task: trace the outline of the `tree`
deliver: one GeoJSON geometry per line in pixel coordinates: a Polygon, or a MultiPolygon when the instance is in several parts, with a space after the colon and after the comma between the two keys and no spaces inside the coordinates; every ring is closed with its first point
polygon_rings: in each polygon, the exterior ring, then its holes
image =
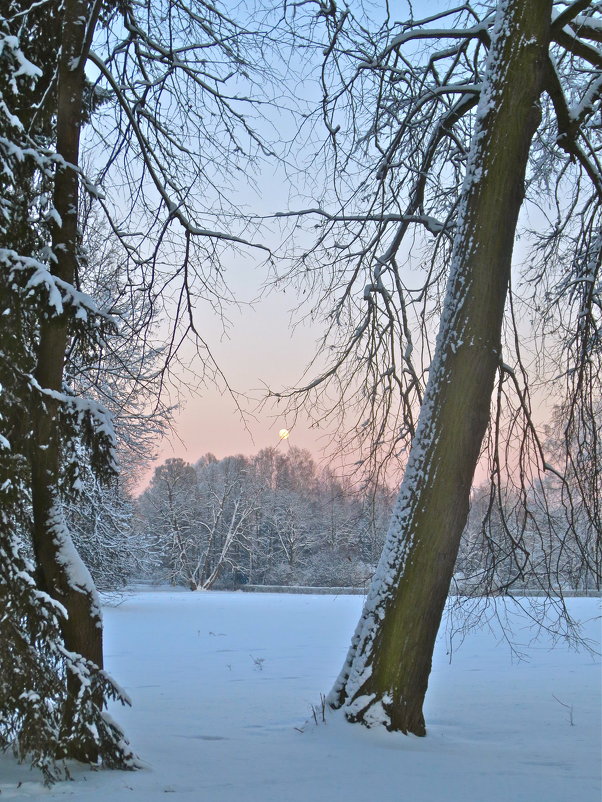
{"type": "Polygon", "coordinates": [[[186,584],[193,590],[209,590],[227,568],[239,567],[233,554],[247,543],[249,523],[257,509],[257,486],[248,478],[249,466],[245,457],[230,457],[218,462],[211,454],[197,462],[196,468],[180,459],[170,459],[156,468],[149,486],[140,499],[139,506],[148,539],[154,538],[158,552],[164,557],[166,577],[173,584],[186,584]]]}
{"type": "MultiPolygon", "coordinates": [[[[50,596],[48,578],[25,554],[32,528],[32,484],[30,452],[32,445],[32,418],[45,401],[54,401],[35,380],[35,350],[47,300],[61,314],[64,287],[54,280],[40,258],[47,243],[47,197],[56,163],[48,146],[50,118],[42,108],[37,125],[32,127],[31,116],[50,86],[39,67],[28,59],[44,53],[44,43],[57,44],[54,16],[41,6],[35,9],[25,36],[17,37],[10,25],[24,15],[18,4],[10,4],[10,17],[0,20],[0,189],[1,203],[0,226],[0,301],[3,312],[3,334],[0,352],[0,422],[2,426],[0,462],[0,607],[0,660],[3,668],[0,686],[0,749],[12,748],[19,758],[29,757],[49,781],[62,774],[57,760],[74,755],[94,758],[101,752],[106,766],[132,767],[135,761],[119,727],[103,711],[98,699],[118,699],[127,703],[127,698],[95,661],[65,647],[65,634],[70,627],[68,611],[58,598],[50,596]]],[[[98,606],[87,571],[70,549],[70,541],[63,537],[61,518],[54,508],[47,510],[62,562],[58,570],[77,567],[76,584],[95,612],[98,606]]],[[[91,410],[72,408],[67,400],[63,408],[62,425],[70,433],[89,424],[91,410]]],[[[78,444],[103,452],[110,439],[104,431],[94,443],[85,434],[78,444]]],[[[64,480],[73,469],[73,452],[66,440],[64,480]]],[[[83,297],[71,287],[73,307],[85,315],[83,297]]],[[[89,309],[92,320],[97,320],[94,308],[89,309]]]]}
{"type": "Polygon", "coordinates": [[[152,458],[157,441],[165,434],[170,423],[172,409],[162,402],[160,395],[165,352],[152,334],[158,322],[146,296],[140,293],[132,294],[127,281],[127,260],[121,257],[116,237],[100,221],[88,198],[81,216],[82,244],[84,268],[79,280],[80,289],[95,300],[98,310],[115,324],[104,335],[101,348],[93,349],[81,332],[72,332],[64,369],[66,380],[78,397],[92,399],[110,412],[116,440],[116,452],[120,473],[108,481],[99,481],[85,447],[77,449],[77,496],[64,499],[67,524],[77,550],[88,568],[98,589],[108,592],[122,590],[134,573],[140,574],[144,562],[152,555],[151,541],[133,530],[133,499],[130,491],[152,458]]]}
{"type": "Polygon", "coordinates": [[[140,530],[147,542],[152,541],[155,555],[160,555],[164,567],[150,572],[153,577],[188,586],[193,590],[237,586],[248,583],[364,586],[373,572],[376,561],[376,551],[384,536],[384,519],[393,502],[386,488],[353,488],[327,468],[320,472],[308,452],[294,447],[281,454],[275,449],[265,449],[249,459],[240,455],[217,460],[212,454],[201,458],[194,468],[180,459],[170,459],[156,469],[150,485],[138,500],[140,530]]]}
{"type": "Polygon", "coordinates": [[[183,581],[193,587],[197,587],[199,566],[204,552],[200,531],[201,525],[201,516],[196,475],[193,466],[181,459],[170,459],[156,468],[148,488],[139,502],[148,530],[148,538],[155,538],[159,551],[166,561],[166,572],[168,580],[173,584],[183,581]]]}
{"type": "Polygon", "coordinates": [[[204,558],[198,574],[196,586],[203,589],[211,589],[227,568],[236,571],[240,566],[240,562],[237,558],[244,549],[243,540],[249,543],[249,538],[245,536],[253,519],[257,512],[260,493],[257,483],[253,481],[249,461],[240,455],[206,463],[199,462],[196,467],[199,493],[201,501],[201,520],[202,532],[206,543],[204,558]]]}
{"type": "Polygon", "coordinates": [[[107,592],[122,591],[133,577],[140,574],[143,566],[149,558],[150,539],[133,530],[133,500],[118,482],[103,484],[94,479],[90,473],[82,483],[79,500],[65,503],[67,523],[76,548],[89,571],[98,590],[107,592]]]}
{"type": "Polygon", "coordinates": [[[468,511],[471,484],[490,419],[491,478],[499,484],[502,471],[519,471],[521,501],[528,502],[528,485],[538,469],[563,474],[548,461],[531,414],[530,375],[522,359],[515,293],[508,295],[517,225],[526,190],[542,205],[545,196],[553,212],[551,230],[541,234],[534,252],[555,258],[535,260],[532,300],[549,311],[549,299],[537,295],[544,276],[568,326],[568,337],[557,341],[567,362],[565,390],[574,419],[588,421],[599,373],[601,210],[600,131],[595,121],[601,104],[599,3],[502,0],[496,3],[466,4],[421,20],[394,23],[387,17],[376,32],[333,5],[321,12],[331,35],[323,66],[323,117],[329,134],[339,210],[330,212],[326,203],[294,214],[319,217],[320,236],[313,253],[306,251],[300,265],[330,304],[328,336],[335,338],[334,359],[324,372],[299,392],[316,407],[332,380],[357,404],[359,431],[367,433],[373,464],[378,462],[377,442],[393,454],[411,442],[406,468],[381,559],[346,661],[329,697],[330,706],[343,709],[348,720],[424,735],[423,705],[436,637],[468,511]],[[427,248],[429,234],[434,238],[425,261],[426,279],[414,290],[402,270],[404,245],[427,248]],[[436,316],[439,328],[432,361],[427,334],[436,316]],[[514,351],[515,367],[501,348],[505,318],[510,334],[503,342],[514,351]],[[314,262],[331,266],[330,278],[319,279],[314,262]],[[521,436],[515,462],[506,443],[521,436]],[[497,391],[491,419],[491,402],[497,375],[497,391]],[[417,350],[415,321],[422,339],[417,350]],[[437,294],[445,278],[445,296],[437,294]]]}
{"type": "MultiPolygon", "coordinates": [[[[2,731],[1,746],[12,745],[21,756],[30,753],[43,768],[64,756],[109,765],[131,765],[131,755],[120,732],[101,712],[110,695],[125,699],[103,671],[101,608],[94,584],[74,546],[65,513],[67,505],[80,497],[82,452],[95,480],[112,482],[117,471],[114,394],[109,384],[90,380],[95,366],[106,380],[104,354],[125,367],[109,340],[119,324],[101,291],[98,303],[84,291],[88,266],[82,238],[85,207],[91,205],[104,217],[121,254],[120,285],[111,289],[111,299],[145,297],[144,314],[137,331],[148,332],[159,309],[173,321],[159,379],[162,387],[184,337],[191,335],[204,355],[203,379],[220,374],[196,328],[193,309],[210,297],[218,311],[228,292],[219,269],[220,246],[225,243],[247,243],[242,222],[237,229],[222,185],[228,175],[256,156],[272,153],[248,121],[248,113],[267,84],[267,69],[260,58],[271,45],[269,34],[237,24],[219,9],[200,2],[125,3],[66,0],[62,3],[9,1],[1,21],[0,57],[4,68],[0,79],[1,297],[7,335],[1,346],[2,541],[7,573],[2,589],[14,614],[6,631],[8,653],[32,649],[28,682],[42,682],[49,661],[57,660],[55,699],[59,732],[50,738],[39,706],[33,718],[17,672],[2,687],[2,708],[12,711],[10,732],[2,731]],[[26,567],[17,553],[23,535],[33,547],[34,564],[26,567]],[[210,224],[218,216],[231,217],[226,231],[210,224]],[[262,80],[253,82],[251,61],[262,80]],[[36,746],[28,733],[39,728],[36,746]],[[31,628],[21,638],[18,623],[31,628]],[[98,77],[94,84],[87,76],[92,69],[98,77]]],[[[139,388],[149,376],[139,370],[146,348],[129,367],[128,380],[139,388]]]]}

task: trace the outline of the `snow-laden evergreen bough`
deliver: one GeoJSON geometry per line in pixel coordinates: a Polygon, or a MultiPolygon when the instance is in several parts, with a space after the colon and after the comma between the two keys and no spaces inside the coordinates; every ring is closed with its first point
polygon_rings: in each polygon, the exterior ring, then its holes
{"type": "Polygon", "coordinates": [[[66,647],[64,638],[69,614],[30,557],[29,534],[32,525],[31,470],[27,454],[33,443],[28,412],[44,404],[50,392],[61,416],[65,450],[65,468],[55,506],[47,512],[54,544],[61,558],[65,579],[93,602],[97,625],[101,623],[100,605],[89,574],[74,550],[62,514],[62,498],[74,498],[80,461],[68,442],[87,443],[87,448],[110,472],[113,442],[110,420],[99,405],[78,399],[66,392],[54,394],[40,386],[33,374],[35,338],[39,317],[66,314],[71,318],[95,325],[97,315],[91,300],[52,274],[46,250],[48,198],[57,158],[43,137],[30,135],[20,112],[31,103],[41,71],[23,52],[19,39],[4,22],[0,28],[0,181],[2,202],[0,221],[0,305],[2,312],[2,337],[0,345],[0,677],[0,749],[12,749],[19,759],[29,759],[51,781],[64,775],[64,758],[85,754],[91,760],[108,766],[133,767],[134,757],[121,730],[102,709],[107,699],[116,699],[129,704],[129,700],[98,663],[66,647]]]}

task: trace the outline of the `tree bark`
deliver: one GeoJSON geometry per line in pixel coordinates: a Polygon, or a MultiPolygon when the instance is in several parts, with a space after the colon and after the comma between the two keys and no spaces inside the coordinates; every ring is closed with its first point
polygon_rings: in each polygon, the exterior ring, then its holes
{"type": "MultiPolygon", "coordinates": [[[[41,320],[35,377],[40,389],[40,400],[33,412],[33,440],[31,454],[33,525],[33,543],[40,585],[65,607],[67,615],[62,627],[65,647],[103,668],[101,611],[93,582],[72,542],[64,520],[60,488],[61,476],[61,441],[59,427],[60,394],[63,388],[63,372],[68,343],[70,312],[65,308],[59,315],[48,309],[41,320]]],[[[53,225],[52,250],[55,258],[49,268],[54,276],[70,285],[75,283],[78,260],[78,182],[79,144],[84,102],[86,32],[90,30],[93,5],[86,0],[65,0],[62,30],[62,46],[58,67],[56,147],[61,163],[57,164],[53,203],[61,221],[53,225]]],[[[74,711],[74,701],[80,688],[78,677],[69,675],[68,694],[73,703],[67,706],[64,728],[69,729],[74,711]]],[[[85,761],[97,761],[96,749],[83,743],[73,746],[74,752],[68,756],[85,761]]]]}
{"type": "Polygon", "coordinates": [[[501,329],[508,286],[516,225],[524,194],[524,183],[531,140],[540,121],[538,100],[543,90],[544,70],[550,34],[551,0],[500,0],[462,193],[447,290],[433,362],[417,428],[384,550],[345,664],[328,698],[331,707],[344,709],[348,720],[419,735],[426,735],[423,707],[435,642],[451,580],[461,536],[467,518],[471,484],[489,418],[492,388],[501,357],[501,329]]]}

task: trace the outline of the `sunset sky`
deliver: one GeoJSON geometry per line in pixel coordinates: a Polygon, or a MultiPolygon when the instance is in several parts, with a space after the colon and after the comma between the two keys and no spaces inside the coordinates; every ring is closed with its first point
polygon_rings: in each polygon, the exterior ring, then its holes
{"type": "Polygon", "coordinates": [[[315,353],[315,340],[319,333],[319,327],[292,330],[287,310],[293,296],[271,295],[250,308],[232,312],[232,326],[226,339],[220,341],[220,326],[217,320],[211,321],[207,335],[219,363],[233,390],[248,396],[247,400],[241,397],[240,403],[247,413],[244,422],[233,398],[221,388],[209,385],[191,393],[183,401],[181,411],[176,415],[174,435],[160,445],[159,460],[177,456],[192,462],[209,451],[219,458],[235,453],[252,454],[265,447],[279,444],[278,431],[284,427],[291,430],[290,443],[317,453],[322,432],[310,429],[309,420],[298,420],[296,425],[272,406],[257,411],[257,406],[266,393],[266,387],[276,390],[284,389],[299,380],[305,366],[315,353]]]}
{"type": "MultiPolygon", "coordinates": [[[[257,405],[266,394],[266,386],[275,391],[298,385],[306,367],[316,353],[316,342],[322,332],[322,325],[292,327],[290,313],[300,304],[295,292],[290,288],[285,292],[272,292],[253,305],[229,310],[230,324],[228,336],[224,338],[219,319],[212,309],[197,310],[199,330],[210,346],[232,389],[249,396],[248,402],[240,399],[248,414],[244,423],[234,401],[222,387],[207,386],[182,392],[180,408],[176,415],[173,435],[159,443],[157,459],[145,475],[144,486],[156,465],[170,457],[180,457],[193,463],[209,451],[219,458],[235,453],[252,454],[265,447],[279,445],[278,431],[284,427],[291,430],[290,445],[309,449],[318,460],[329,439],[328,430],[311,429],[309,420],[300,415],[295,423],[271,405],[257,412],[257,405]]],[[[290,150],[286,168],[269,165],[265,171],[260,163],[253,177],[254,188],[245,185],[243,177],[238,174],[231,201],[255,214],[270,214],[287,209],[306,208],[317,205],[313,195],[290,180],[310,152],[314,154],[321,147],[318,139],[325,133],[319,126],[310,129],[304,156],[290,150]]],[[[267,277],[263,256],[243,251],[226,258],[227,285],[236,298],[244,304],[257,297],[267,277]]],[[[291,118],[274,111],[274,120],[268,122],[277,138],[292,140],[297,132],[296,125],[291,127],[291,118]]],[[[315,97],[315,105],[319,110],[321,91],[317,83],[319,70],[311,81],[305,81],[294,89],[307,97],[315,97]]],[[[427,3],[419,1],[413,4],[414,15],[430,14],[446,4],[446,0],[427,3]]],[[[315,180],[316,198],[321,191],[321,176],[307,174],[311,183],[315,180]]],[[[275,231],[268,237],[270,246],[280,245],[280,235],[275,231]]],[[[189,383],[194,386],[193,371],[200,372],[201,364],[192,362],[189,383]]],[[[408,6],[404,1],[396,11],[402,18],[408,14],[408,6]]],[[[315,378],[314,372],[304,378],[315,378]]]]}
{"type": "MultiPolygon", "coordinates": [[[[219,366],[233,390],[247,396],[247,401],[241,396],[240,403],[246,414],[244,422],[232,397],[221,387],[207,385],[198,389],[183,389],[179,411],[175,414],[174,433],[159,444],[157,459],[145,475],[144,486],[156,465],[170,457],[179,457],[193,463],[208,452],[219,458],[238,453],[250,455],[265,447],[279,446],[278,431],[284,427],[291,430],[290,440],[279,447],[297,446],[309,449],[318,460],[329,440],[329,430],[311,428],[308,417],[299,416],[295,423],[272,404],[258,410],[258,404],[267,396],[267,388],[277,391],[298,385],[308,364],[316,353],[316,342],[323,331],[319,323],[293,328],[291,314],[300,303],[293,289],[273,291],[251,305],[252,299],[257,298],[267,277],[267,269],[256,253],[242,251],[226,260],[227,285],[242,307],[229,309],[230,326],[225,337],[218,317],[211,308],[197,309],[199,330],[210,346],[219,366]]],[[[273,167],[270,172],[253,176],[257,186],[254,190],[240,182],[232,202],[260,214],[271,214],[282,209],[310,207],[316,203],[298,201],[294,184],[288,183],[283,171],[273,167]]],[[[414,14],[430,14],[447,4],[443,2],[424,3],[414,3],[414,14]]],[[[201,363],[192,361],[188,383],[194,385],[193,371],[201,372],[201,363]]],[[[269,244],[278,246],[279,234],[273,233],[269,244]]],[[[295,135],[283,125],[282,136],[295,135]]],[[[309,380],[315,377],[315,370],[304,377],[309,380]]]]}
{"type": "Polygon", "coordinates": [[[199,330],[209,345],[232,390],[239,394],[240,407],[244,412],[244,421],[233,397],[224,387],[210,384],[195,389],[194,372],[200,373],[202,365],[192,347],[183,348],[184,361],[190,361],[190,372],[180,372],[187,387],[180,388],[181,403],[174,417],[174,432],[159,443],[157,459],[145,473],[141,488],[145,486],[157,465],[171,457],[179,457],[192,463],[208,452],[219,458],[240,453],[250,456],[265,447],[299,447],[309,449],[318,460],[327,439],[327,430],[312,428],[309,418],[299,416],[296,422],[271,402],[259,409],[260,402],[267,397],[267,387],[274,391],[283,390],[299,382],[307,365],[316,353],[316,341],[322,332],[319,324],[293,326],[293,313],[299,302],[293,290],[271,292],[251,304],[247,303],[258,296],[266,276],[265,267],[255,263],[250,253],[248,263],[239,256],[228,268],[229,285],[243,306],[228,310],[229,324],[225,335],[219,316],[207,307],[199,310],[199,330]],[[280,443],[279,432],[282,428],[290,429],[290,436],[286,443],[280,443]]]}

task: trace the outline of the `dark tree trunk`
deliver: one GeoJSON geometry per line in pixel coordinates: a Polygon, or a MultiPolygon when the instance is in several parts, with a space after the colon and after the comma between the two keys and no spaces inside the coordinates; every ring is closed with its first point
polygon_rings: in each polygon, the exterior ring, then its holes
{"type": "Polygon", "coordinates": [[[422,709],[430,672],[433,651],[468,510],[471,483],[490,414],[491,392],[501,356],[501,328],[510,274],[515,229],[521,204],[530,143],[540,119],[538,100],[541,94],[550,32],[551,0],[505,0],[498,3],[498,20],[487,67],[459,211],[447,294],[429,380],[405,475],[379,566],[343,669],[328,699],[333,708],[343,707],[348,719],[369,725],[383,723],[388,729],[424,735],[426,731],[422,709]]]}
{"type": "MultiPolygon", "coordinates": [[[[33,413],[34,436],[31,457],[33,520],[33,542],[40,583],[44,589],[64,606],[67,612],[63,633],[66,648],[102,667],[102,621],[94,584],[75,549],[65,525],[60,491],[61,465],[58,394],[62,391],[64,366],[69,334],[69,309],[53,315],[49,309],[41,320],[35,377],[40,389],[40,401],[33,413]]],[[[56,136],[58,154],[65,162],[57,167],[53,203],[61,222],[53,227],[52,250],[56,260],[49,265],[53,275],[69,284],[74,284],[77,273],[78,247],[78,176],[75,168],[79,162],[79,143],[83,111],[86,34],[93,23],[88,0],[65,0],[62,32],[62,46],[58,69],[56,136]]],[[[95,761],[98,755],[86,744],[74,745],[72,757],[86,761],[95,761]]],[[[68,693],[73,700],[79,689],[78,677],[69,676],[68,693]]],[[[72,703],[67,709],[65,727],[71,727],[72,703]]]]}

